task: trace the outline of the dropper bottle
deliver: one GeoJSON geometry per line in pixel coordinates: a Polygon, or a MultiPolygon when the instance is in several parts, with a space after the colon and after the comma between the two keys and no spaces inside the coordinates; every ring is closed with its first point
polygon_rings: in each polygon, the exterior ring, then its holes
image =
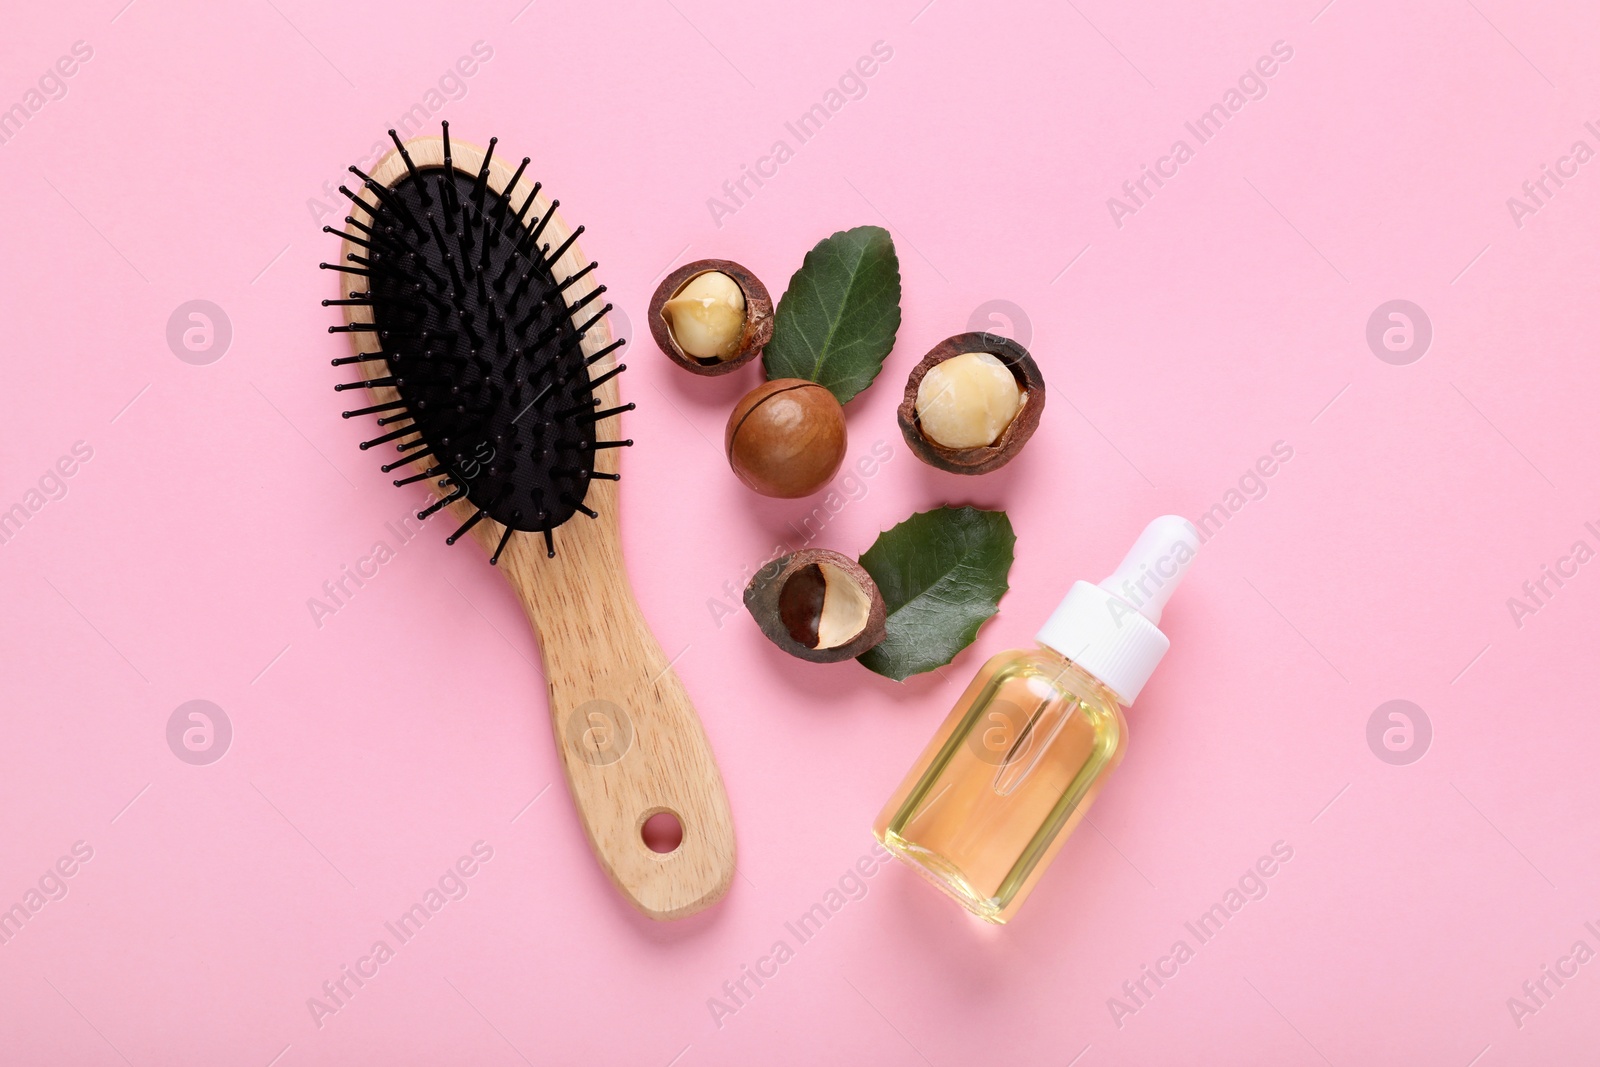
{"type": "Polygon", "coordinates": [[[1120,566],[1100,584],[1077,581],[1037,634],[1037,647],[1000,653],[984,664],[879,816],[873,830],[881,842],[978,917],[1003,924],[1017,911],[1123,756],[1128,739],[1123,707],[1131,705],[1170,645],[1158,626],[1163,608],[1199,549],[1198,533],[1188,520],[1169,514],[1148,524],[1120,566]]]}

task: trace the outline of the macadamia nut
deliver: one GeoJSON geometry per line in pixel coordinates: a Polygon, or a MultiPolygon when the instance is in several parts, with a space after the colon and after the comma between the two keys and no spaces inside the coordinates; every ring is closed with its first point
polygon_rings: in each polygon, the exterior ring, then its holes
{"type": "Polygon", "coordinates": [[[663,306],[662,314],[666,318],[674,338],[684,353],[695,358],[722,361],[738,354],[745,323],[746,308],[744,295],[738,284],[728,275],[718,271],[709,271],[694,277],[663,306]]]}
{"type": "Polygon", "coordinates": [[[885,637],[886,604],[872,576],[858,562],[832,550],[808,548],[770,562],[752,578],[743,595],[744,604],[765,635],[787,653],[810,662],[828,663],[856,657],[880,643],[885,637]]]}
{"type": "Polygon", "coordinates": [[[724,436],[725,450],[733,471],[750,489],[767,496],[792,499],[811,495],[824,487],[840,469],[847,447],[847,429],[843,409],[831,391],[809,379],[773,379],[755,388],[734,406],[724,436]]]}
{"type": "Polygon", "coordinates": [[[1001,360],[986,352],[966,352],[938,364],[927,371],[917,391],[916,410],[922,433],[935,443],[948,449],[967,449],[992,445],[1016,417],[1023,404],[1022,392],[1013,373],[1001,360]]]}

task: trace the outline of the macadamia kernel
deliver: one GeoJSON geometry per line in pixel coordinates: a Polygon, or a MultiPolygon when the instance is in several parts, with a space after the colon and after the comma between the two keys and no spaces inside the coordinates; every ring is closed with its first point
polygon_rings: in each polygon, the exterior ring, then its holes
{"type": "Polygon", "coordinates": [[[924,436],[940,446],[951,449],[968,449],[992,445],[1016,417],[1023,403],[1022,392],[1013,373],[1001,360],[986,352],[967,352],[939,363],[927,371],[918,388],[916,403],[918,422],[924,436]]]}
{"type": "Polygon", "coordinates": [[[820,563],[819,567],[825,581],[825,592],[818,624],[817,649],[828,649],[840,646],[854,639],[867,626],[872,600],[850,574],[829,563],[820,563]]]}
{"type": "Polygon", "coordinates": [[[663,305],[662,310],[675,340],[684,353],[694,358],[722,361],[738,354],[745,324],[746,309],[744,294],[736,282],[725,273],[710,271],[696,276],[663,305]]]}

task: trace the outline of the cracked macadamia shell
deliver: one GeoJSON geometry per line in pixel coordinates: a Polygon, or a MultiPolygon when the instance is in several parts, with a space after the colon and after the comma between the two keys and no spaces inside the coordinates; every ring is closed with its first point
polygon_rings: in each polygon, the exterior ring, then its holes
{"type": "Polygon", "coordinates": [[[706,259],[689,263],[668,274],[657,288],[649,304],[647,315],[653,339],[665,354],[680,366],[696,374],[711,376],[729,373],[758,356],[771,337],[773,326],[773,305],[767,289],[755,276],[740,264],[730,261],[706,259]],[[712,273],[724,275],[735,283],[743,298],[743,324],[736,348],[725,358],[697,357],[686,352],[673,332],[672,317],[668,304],[683,293],[698,277],[712,273]]]}
{"type": "Polygon", "coordinates": [[[896,418],[909,448],[918,458],[938,469],[959,474],[981,474],[996,470],[1016,456],[1037,428],[1045,404],[1045,384],[1038,367],[1026,349],[1010,339],[994,334],[975,332],[952,336],[936,345],[911,372],[896,418]],[[985,353],[997,359],[1013,375],[1020,391],[1021,405],[996,439],[990,444],[961,448],[948,448],[924,434],[918,415],[918,395],[925,377],[937,366],[956,357],[973,352],[985,353]]]}
{"type": "Polygon", "coordinates": [[[744,591],[744,604],[765,635],[788,654],[813,662],[835,662],[855,658],[884,640],[886,607],[874,580],[856,561],[831,550],[807,549],[773,560],[759,571],[744,591]]]}

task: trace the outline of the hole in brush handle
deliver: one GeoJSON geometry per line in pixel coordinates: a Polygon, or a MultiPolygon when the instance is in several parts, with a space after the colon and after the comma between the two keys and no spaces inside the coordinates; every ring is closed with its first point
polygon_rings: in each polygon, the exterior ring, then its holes
{"type": "Polygon", "coordinates": [[[681,820],[677,814],[667,809],[660,809],[642,819],[640,830],[640,837],[645,846],[653,853],[665,855],[675,852],[683,841],[685,831],[681,820]]]}

